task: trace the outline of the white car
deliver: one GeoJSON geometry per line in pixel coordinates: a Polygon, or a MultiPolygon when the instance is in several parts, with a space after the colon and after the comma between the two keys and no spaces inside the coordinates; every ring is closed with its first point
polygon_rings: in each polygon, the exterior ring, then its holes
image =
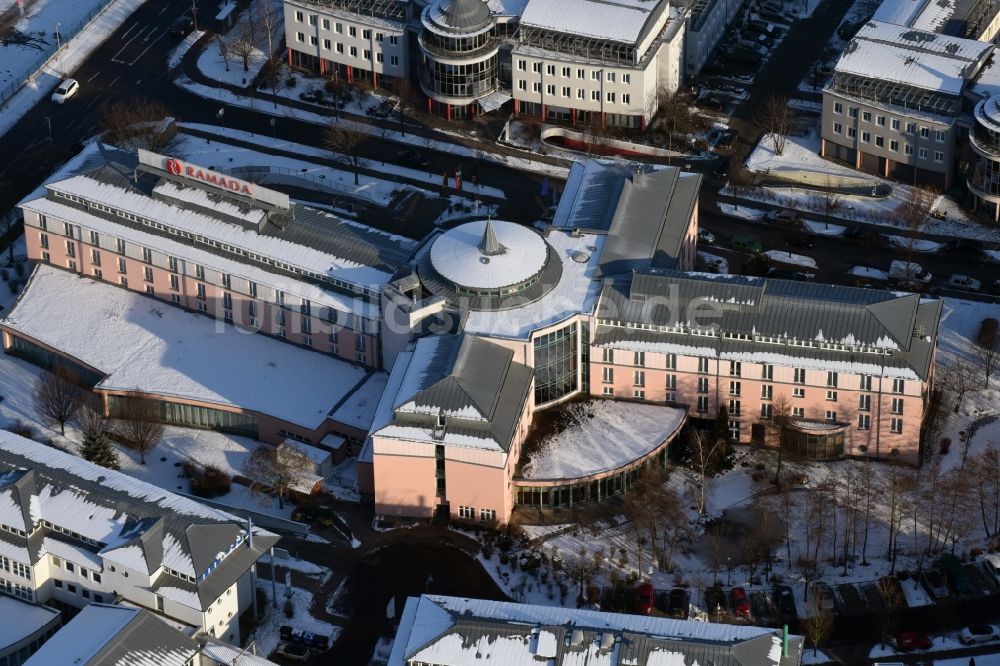
{"type": "Polygon", "coordinates": [[[715,243],[716,238],[714,234],[706,229],[702,228],[699,228],[698,235],[698,239],[699,241],[707,244],[711,244],[715,243]]]}
{"type": "Polygon", "coordinates": [[[1000,638],[1000,633],[995,625],[981,624],[983,625],[973,625],[965,628],[960,632],[959,639],[964,644],[971,644],[988,642],[1000,638]]]}
{"type": "Polygon", "coordinates": [[[77,94],[80,89],[79,83],[74,79],[67,79],[62,82],[54,92],[51,97],[52,102],[59,104],[62,104],[69,99],[77,94]]]}
{"type": "Polygon", "coordinates": [[[953,274],[948,281],[948,286],[954,289],[979,292],[981,286],[980,281],[966,275],[960,274],[953,274]]]}

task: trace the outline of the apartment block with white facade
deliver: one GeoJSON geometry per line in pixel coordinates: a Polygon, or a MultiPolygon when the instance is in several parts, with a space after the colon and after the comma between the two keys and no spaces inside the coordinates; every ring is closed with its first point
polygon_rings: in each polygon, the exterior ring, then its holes
{"type": "Polygon", "coordinates": [[[620,126],[642,129],[656,110],[659,91],[677,92],[683,78],[682,59],[684,28],[683,13],[666,1],[624,0],[603,1],[593,0],[529,0],[521,17],[517,40],[512,51],[512,91],[515,101],[515,112],[573,123],[620,126]]]}
{"type": "Polygon", "coordinates": [[[395,0],[331,0],[320,2],[309,0],[287,0],[284,4],[284,17],[289,65],[304,67],[351,82],[365,80],[376,86],[390,87],[393,79],[408,77],[410,72],[408,42],[406,32],[412,4],[395,0]]]}
{"type": "Polygon", "coordinates": [[[66,608],[81,608],[90,603],[124,603],[145,608],[176,622],[230,642],[239,640],[239,616],[251,605],[256,561],[276,543],[279,537],[255,528],[252,536],[246,524],[232,516],[138,480],[8,432],[0,431],[0,560],[0,586],[6,592],[27,600],[66,608]]]}

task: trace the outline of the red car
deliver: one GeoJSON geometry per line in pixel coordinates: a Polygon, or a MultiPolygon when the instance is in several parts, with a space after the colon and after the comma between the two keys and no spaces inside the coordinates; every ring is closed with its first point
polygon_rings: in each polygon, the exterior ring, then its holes
{"type": "Polygon", "coordinates": [[[930,639],[925,633],[910,631],[900,631],[896,637],[896,647],[900,650],[906,652],[916,650],[927,650],[932,644],[930,639]]]}
{"type": "Polygon", "coordinates": [[[751,609],[747,595],[744,589],[740,587],[732,588],[731,595],[731,601],[734,614],[738,617],[749,617],[751,613],[751,609]]]}
{"type": "Polygon", "coordinates": [[[651,611],[654,601],[654,587],[649,583],[641,583],[636,589],[636,612],[647,614],[651,611]]]}

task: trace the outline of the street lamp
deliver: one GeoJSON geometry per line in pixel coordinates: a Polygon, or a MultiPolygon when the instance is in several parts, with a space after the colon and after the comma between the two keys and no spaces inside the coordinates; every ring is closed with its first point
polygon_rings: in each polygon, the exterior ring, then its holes
{"type": "Polygon", "coordinates": [[[273,141],[276,145],[276,135],[275,128],[276,120],[273,116],[269,120],[269,122],[272,132],[273,141]]]}
{"type": "Polygon", "coordinates": [[[61,49],[61,22],[57,22],[56,27],[55,36],[57,44],[56,59],[57,74],[61,79],[62,75],[62,69],[59,65],[59,52],[61,49]]]}
{"type": "Polygon", "coordinates": [[[224,108],[220,108],[217,112],[217,117],[222,125],[223,129],[225,129],[224,116],[224,108]]]}
{"type": "Polygon", "coordinates": [[[727,587],[731,586],[731,582],[732,566],[731,557],[727,557],[727,587]]]}

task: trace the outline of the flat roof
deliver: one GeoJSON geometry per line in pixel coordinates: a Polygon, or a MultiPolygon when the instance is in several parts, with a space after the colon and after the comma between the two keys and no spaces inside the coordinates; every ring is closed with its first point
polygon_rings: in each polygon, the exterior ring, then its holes
{"type": "Polygon", "coordinates": [[[339,423],[365,431],[369,430],[375,417],[376,408],[388,382],[388,373],[381,371],[374,371],[330,412],[329,418],[339,423]]]}
{"type": "Polygon", "coordinates": [[[333,407],[368,375],[364,368],[257,334],[244,333],[227,323],[183,310],[147,296],[40,263],[19,299],[0,324],[68,355],[106,375],[96,388],[142,392],[251,410],[311,429],[319,428],[333,407]]]}
{"type": "Polygon", "coordinates": [[[960,95],[965,82],[975,75],[986,56],[993,48],[992,44],[943,35],[892,24],[870,21],[858,32],[845,49],[836,66],[836,72],[899,83],[903,85],[953,95],[960,95]]]}
{"type": "Polygon", "coordinates": [[[649,19],[653,17],[661,0],[529,0],[521,15],[521,25],[594,38],[635,44],[641,39],[649,19]]]}

